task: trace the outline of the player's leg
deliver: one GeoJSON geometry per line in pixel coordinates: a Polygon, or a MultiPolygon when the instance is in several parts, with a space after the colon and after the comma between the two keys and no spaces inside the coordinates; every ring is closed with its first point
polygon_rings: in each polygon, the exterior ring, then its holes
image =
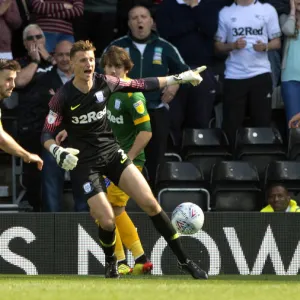
{"type": "Polygon", "coordinates": [[[159,204],[153,195],[151,190],[146,180],[136,167],[132,163],[125,168],[120,177],[119,186],[123,191],[136,201],[139,206],[149,215],[156,229],[165,239],[178,260],[178,266],[184,271],[188,271],[195,279],[207,279],[207,274],[203,270],[187,257],[183,250],[179,236],[173,227],[167,215],[161,208],[159,204]]]}
{"type": "Polygon", "coordinates": [[[133,274],[142,274],[148,273],[152,270],[153,266],[151,262],[147,258],[145,254],[136,228],[131,219],[125,210],[125,207],[130,196],[127,195],[110,181],[107,177],[105,181],[107,189],[107,194],[109,202],[112,204],[115,216],[116,222],[116,226],[120,235],[120,241],[117,234],[115,254],[118,260],[119,273],[124,275],[129,274],[133,271],[133,274]],[[135,261],[135,264],[133,270],[128,265],[124,252],[123,243],[127,249],[131,251],[135,261]]]}
{"type": "Polygon", "coordinates": [[[126,275],[131,274],[133,269],[128,265],[127,261],[126,256],[123,245],[118,228],[117,223],[116,226],[116,234],[115,253],[114,251],[117,261],[118,267],[118,271],[120,275],[126,275]]]}
{"type": "Polygon", "coordinates": [[[100,192],[88,199],[88,203],[92,217],[94,218],[98,226],[99,230],[98,232],[100,244],[104,252],[105,256],[106,265],[105,266],[105,277],[110,278],[118,278],[119,274],[117,268],[117,260],[114,254],[115,248],[116,239],[115,230],[115,219],[113,211],[111,206],[107,199],[106,193],[100,192]]]}
{"type": "Polygon", "coordinates": [[[87,166],[77,166],[73,172],[73,176],[77,176],[77,181],[82,188],[82,195],[87,200],[90,210],[91,215],[95,219],[99,229],[98,231],[100,244],[104,252],[106,261],[105,272],[105,276],[111,278],[118,278],[119,276],[117,269],[117,262],[114,255],[115,245],[115,219],[113,211],[105,193],[106,189],[102,175],[94,171],[87,166]]]}

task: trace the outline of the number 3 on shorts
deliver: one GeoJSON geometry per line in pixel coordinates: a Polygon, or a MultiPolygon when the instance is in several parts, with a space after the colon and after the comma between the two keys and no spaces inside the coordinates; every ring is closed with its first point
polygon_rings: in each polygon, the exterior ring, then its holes
{"type": "Polygon", "coordinates": [[[121,157],[121,160],[120,161],[122,165],[127,159],[128,158],[124,151],[121,149],[120,150],[119,148],[118,153],[120,153],[121,157]]]}

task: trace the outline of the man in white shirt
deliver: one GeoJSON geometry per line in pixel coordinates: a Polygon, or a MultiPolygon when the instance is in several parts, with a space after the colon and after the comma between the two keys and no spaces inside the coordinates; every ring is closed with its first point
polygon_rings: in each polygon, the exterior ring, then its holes
{"type": "Polygon", "coordinates": [[[279,25],[278,16],[276,10],[269,4],[263,4],[256,0],[236,0],[231,6],[223,8],[219,14],[219,22],[215,45],[216,51],[229,54],[226,63],[224,89],[223,120],[223,127],[228,137],[230,143],[234,145],[236,130],[243,125],[246,110],[248,107],[251,121],[251,126],[258,127],[270,127],[272,107],[271,109],[272,90],[271,67],[268,58],[267,50],[279,49],[281,45],[280,37],[281,33],[279,25]]]}

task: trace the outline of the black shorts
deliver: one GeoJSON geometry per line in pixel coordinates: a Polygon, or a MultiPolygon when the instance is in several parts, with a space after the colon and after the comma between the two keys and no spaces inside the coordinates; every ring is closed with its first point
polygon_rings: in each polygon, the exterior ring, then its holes
{"type": "Polygon", "coordinates": [[[106,192],[106,180],[102,177],[104,176],[108,177],[115,185],[118,185],[121,175],[125,168],[132,163],[125,153],[122,149],[114,149],[107,157],[105,161],[101,160],[87,163],[82,165],[77,165],[75,169],[72,171],[72,176],[76,176],[77,180],[76,181],[81,185],[81,189],[83,197],[87,200],[100,192],[106,192]]]}

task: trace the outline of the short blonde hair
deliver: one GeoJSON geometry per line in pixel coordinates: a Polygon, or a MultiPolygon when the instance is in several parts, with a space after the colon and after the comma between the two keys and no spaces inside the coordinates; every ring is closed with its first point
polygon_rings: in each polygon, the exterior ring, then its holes
{"type": "Polygon", "coordinates": [[[74,56],[77,52],[84,51],[95,51],[96,49],[92,43],[93,42],[91,42],[87,40],[85,41],[82,40],[75,42],[72,47],[70,53],[70,58],[74,57],[74,56]]]}

